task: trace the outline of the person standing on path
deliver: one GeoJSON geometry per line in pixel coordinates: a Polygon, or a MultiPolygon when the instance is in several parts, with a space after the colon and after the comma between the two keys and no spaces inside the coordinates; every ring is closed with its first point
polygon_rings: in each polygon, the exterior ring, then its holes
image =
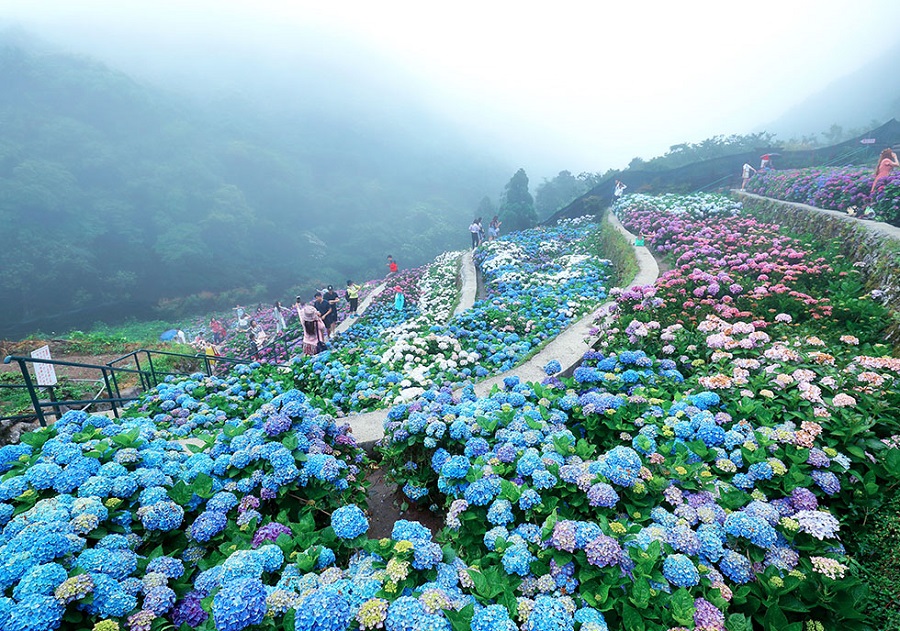
{"type": "Polygon", "coordinates": [[[616,179],[615,183],[614,194],[614,201],[618,201],[622,196],[627,186],[622,182],[616,179]]]}
{"type": "MultiPolygon", "coordinates": [[[[319,314],[324,324],[327,322],[327,318],[331,311],[331,306],[328,302],[324,300],[322,292],[315,292],[313,306],[319,314]]],[[[326,328],[326,336],[327,334],[327,326],[326,328]]]]}
{"type": "Polygon", "coordinates": [[[751,170],[754,174],[759,172],[748,163],[744,163],[742,170],[742,182],[741,191],[745,191],[746,186],[751,176],[751,170]]]}
{"type": "Polygon", "coordinates": [[[394,289],[396,293],[394,301],[394,308],[398,311],[403,311],[405,304],[405,297],[400,286],[396,286],[394,289]]]}
{"type": "Polygon", "coordinates": [[[398,265],[391,255],[387,255],[387,265],[389,269],[388,278],[398,273],[398,269],[399,269],[398,265]]]}
{"type": "Polygon", "coordinates": [[[875,190],[879,180],[887,178],[895,167],[900,167],[896,153],[890,148],[885,148],[880,155],[875,171],[875,178],[871,188],[870,195],[874,195],[875,190]]]}
{"type": "Polygon", "coordinates": [[[501,223],[497,214],[491,221],[488,228],[488,237],[491,242],[499,237],[499,231],[501,223]]]}
{"type": "Polygon", "coordinates": [[[320,352],[320,343],[324,344],[326,329],[318,310],[314,305],[309,304],[300,308],[299,316],[303,330],[303,351],[305,355],[314,356],[320,352]]]}
{"type": "Polygon", "coordinates": [[[276,328],[276,337],[280,335],[285,332],[286,326],[283,311],[280,301],[276,301],[274,305],[273,314],[273,318],[275,322],[276,328]]]}
{"type": "Polygon", "coordinates": [[[356,317],[357,313],[359,298],[359,293],[362,287],[348,279],[347,284],[346,294],[349,305],[349,317],[356,317]]]}
{"type": "Polygon", "coordinates": [[[472,241],[472,248],[473,250],[477,248],[479,244],[479,234],[480,228],[479,223],[479,219],[475,218],[469,227],[469,231],[471,235],[472,241]]]}
{"type": "Polygon", "coordinates": [[[329,336],[333,336],[338,317],[337,314],[338,309],[339,295],[334,290],[333,285],[328,285],[323,298],[331,307],[328,315],[323,319],[328,330],[329,336]]]}

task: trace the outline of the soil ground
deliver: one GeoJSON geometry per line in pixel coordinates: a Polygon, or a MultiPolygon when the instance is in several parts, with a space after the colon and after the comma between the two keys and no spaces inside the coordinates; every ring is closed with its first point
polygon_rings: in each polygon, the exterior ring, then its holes
{"type": "Polygon", "coordinates": [[[419,522],[435,534],[444,526],[443,517],[408,501],[400,490],[384,480],[384,471],[380,468],[376,468],[368,473],[367,479],[371,482],[368,492],[368,509],[370,526],[367,536],[372,539],[389,538],[394,524],[398,520],[403,519],[419,522]],[[409,503],[407,510],[403,511],[401,507],[405,501],[409,503]]]}

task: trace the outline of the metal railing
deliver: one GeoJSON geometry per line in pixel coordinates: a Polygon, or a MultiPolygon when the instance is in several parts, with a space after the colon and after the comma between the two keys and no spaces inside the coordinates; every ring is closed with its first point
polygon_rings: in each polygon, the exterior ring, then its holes
{"type": "Polygon", "coordinates": [[[4,360],[5,364],[18,363],[24,384],[3,384],[9,387],[24,388],[28,390],[33,409],[33,414],[21,414],[0,418],[0,422],[10,422],[35,418],[45,427],[47,423],[45,409],[52,408],[57,420],[62,414],[61,407],[84,406],[95,404],[108,404],[117,419],[125,403],[136,400],[140,396],[122,396],[120,380],[136,378],[142,391],[148,391],[170,376],[186,376],[195,372],[204,372],[208,377],[223,372],[220,367],[251,363],[255,359],[207,355],[203,354],[189,355],[157,350],[139,349],[103,365],[19,356],[7,356],[4,360]],[[100,372],[104,396],[89,400],[60,400],[42,401],[37,392],[43,387],[35,384],[28,367],[30,363],[95,370],[100,372]],[[184,361],[195,361],[201,369],[176,372],[160,368],[160,357],[154,365],[154,356],[179,358],[184,361]],[[121,365],[133,359],[134,365],[121,365]]]}

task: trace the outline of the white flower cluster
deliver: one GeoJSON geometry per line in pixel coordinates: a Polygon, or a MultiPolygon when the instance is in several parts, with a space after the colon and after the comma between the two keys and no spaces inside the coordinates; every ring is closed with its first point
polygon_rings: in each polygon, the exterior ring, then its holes
{"type": "Polygon", "coordinates": [[[451,317],[458,298],[457,279],[459,271],[460,261],[464,253],[459,251],[456,252],[445,252],[437,257],[420,279],[418,284],[419,296],[418,306],[422,315],[434,321],[445,322],[451,317]]]}
{"type": "Polygon", "coordinates": [[[397,370],[401,370],[407,377],[399,384],[405,388],[415,385],[426,386],[430,384],[435,376],[448,370],[457,370],[475,365],[481,356],[476,352],[463,350],[455,337],[431,333],[423,336],[411,331],[397,335],[392,346],[381,355],[381,363],[392,366],[397,370]]]}
{"type": "Polygon", "coordinates": [[[482,264],[482,270],[488,273],[505,266],[510,265],[518,267],[526,257],[525,250],[513,242],[501,240],[496,240],[485,244],[481,247],[488,250],[493,256],[488,257],[482,264]]]}
{"type": "Polygon", "coordinates": [[[617,212],[620,213],[625,209],[634,205],[645,207],[649,206],[667,212],[675,213],[692,211],[706,215],[734,214],[741,210],[743,204],[723,196],[704,193],[699,193],[691,195],[666,194],[658,196],[652,196],[641,194],[629,195],[617,204],[617,212]]]}

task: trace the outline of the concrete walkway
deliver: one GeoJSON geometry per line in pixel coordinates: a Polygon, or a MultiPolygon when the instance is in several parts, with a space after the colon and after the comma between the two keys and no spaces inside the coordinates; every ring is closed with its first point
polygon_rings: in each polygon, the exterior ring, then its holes
{"type": "MultiPolygon", "coordinates": [[[[369,307],[376,297],[384,291],[387,286],[387,282],[384,281],[373,289],[371,293],[367,295],[365,299],[358,305],[357,313],[361,315],[369,307]]],[[[348,317],[338,325],[335,330],[336,335],[344,332],[352,326],[356,322],[356,318],[348,317]]]]}
{"type": "Polygon", "coordinates": [[[477,277],[474,264],[473,251],[469,250],[461,258],[460,266],[461,292],[460,301],[453,313],[454,316],[464,312],[472,308],[476,299],[477,293],[477,277]]]}
{"type": "Polygon", "coordinates": [[[857,217],[850,216],[846,212],[824,209],[800,203],[786,201],[775,198],[768,197],[750,193],[736,189],[732,189],[732,193],[738,196],[751,198],[762,201],[770,201],[774,202],[806,211],[822,214],[826,216],[844,221],[856,223],[874,233],[883,235],[900,241],[900,227],[895,226],[882,222],[867,220],[863,220],[857,217]]]}
{"type": "MultiPolygon", "coordinates": [[[[477,383],[474,389],[479,396],[486,396],[495,385],[502,385],[504,377],[516,375],[524,382],[533,381],[539,382],[548,377],[542,368],[552,359],[559,361],[564,372],[576,365],[597,339],[590,332],[596,325],[596,319],[606,313],[613,301],[608,301],[564,330],[538,353],[523,364],[506,372],[477,383]]],[[[350,424],[357,443],[369,452],[384,435],[383,426],[388,410],[383,409],[371,412],[349,416],[342,419],[350,424]]],[[[638,273],[630,287],[652,284],[659,275],[658,265],[647,247],[634,247],[639,267],[638,273]]],[[[633,244],[636,236],[626,230],[615,216],[610,211],[606,219],[633,244]]],[[[473,275],[475,266],[470,266],[473,275]]],[[[455,394],[459,394],[462,389],[458,389],[455,394]]]]}

